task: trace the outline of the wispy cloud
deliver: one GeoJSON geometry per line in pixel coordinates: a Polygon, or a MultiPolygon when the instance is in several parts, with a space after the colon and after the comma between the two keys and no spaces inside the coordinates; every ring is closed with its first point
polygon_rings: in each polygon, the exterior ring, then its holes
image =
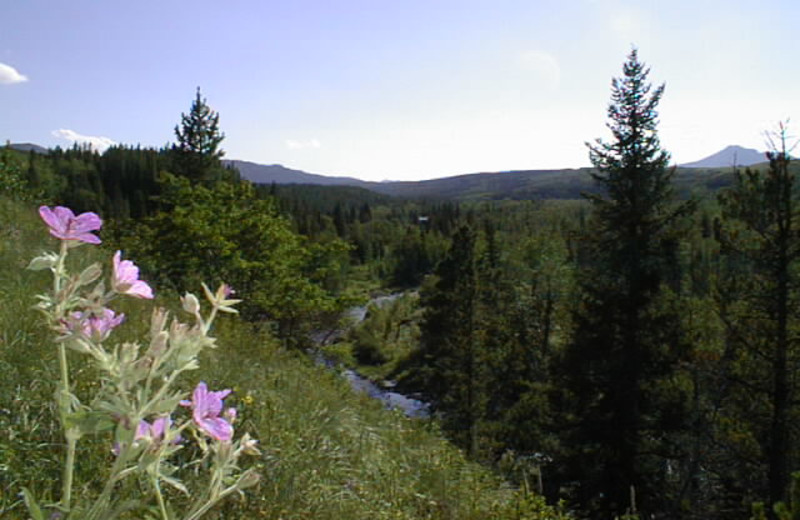
{"type": "Polygon", "coordinates": [[[89,136],[80,134],[72,130],[66,129],[53,130],[52,135],[59,138],[64,139],[72,143],[87,144],[94,150],[101,152],[109,147],[117,144],[118,143],[108,137],[98,136],[89,136]]]}
{"type": "Polygon", "coordinates": [[[561,69],[558,60],[550,53],[540,50],[530,50],[522,53],[518,59],[518,66],[524,71],[533,74],[540,84],[545,87],[551,89],[555,89],[559,86],[561,77],[561,69]]]}
{"type": "Polygon", "coordinates": [[[286,140],[285,143],[286,147],[293,150],[306,149],[312,148],[317,149],[321,147],[321,143],[316,139],[305,140],[307,141],[291,140],[286,140]]]}
{"type": "Polygon", "coordinates": [[[27,77],[21,74],[14,68],[10,66],[0,62],[0,84],[9,84],[20,83],[28,81],[27,77]]]}

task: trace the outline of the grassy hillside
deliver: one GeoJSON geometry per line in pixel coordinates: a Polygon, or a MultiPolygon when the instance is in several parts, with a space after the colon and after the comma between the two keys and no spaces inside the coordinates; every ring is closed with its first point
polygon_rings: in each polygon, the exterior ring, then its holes
{"type": "MultiPolygon", "coordinates": [[[[238,408],[237,435],[247,431],[260,441],[262,455],[247,461],[257,465],[262,478],[259,484],[213,510],[206,518],[335,519],[530,519],[563,518],[535,497],[513,490],[483,468],[467,462],[462,455],[439,436],[435,423],[412,421],[363,396],[354,394],[341,377],[313,364],[304,354],[282,350],[268,333],[233,317],[218,323],[214,332],[220,347],[204,356],[201,370],[188,374],[182,386],[188,389],[201,379],[211,387],[235,389],[225,404],[238,408]]],[[[0,518],[29,518],[19,494],[22,486],[30,487],[43,502],[59,500],[57,482],[64,449],[52,398],[57,372],[56,350],[33,309],[34,296],[49,280],[44,273],[23,270],[30,258],[55,245],[33,209],[0,198],[0,336],[0,432],[0,518]]],[[[79,445],[76,494],[96,494],[110,458],[110,438],[100,435],[79,445]]],[[[135,339],[145,331],[151,309],[149,303],[138,300],[125,302],[120,309],[129,316],[119,333],[119,341],[135,339]]],[[[94,369],[78,355],[70,352],[79,396],[91,394],[95,379],[94,369]]],[[[111,252],[88,246],[77,249],[76,261],[109,259],[111,252]]],[[[174,308],[178,297],[157,290],[157,303],[174,308]]],[[[169,497],[179,505],[183,499],[179,496],[169,497]]]]}

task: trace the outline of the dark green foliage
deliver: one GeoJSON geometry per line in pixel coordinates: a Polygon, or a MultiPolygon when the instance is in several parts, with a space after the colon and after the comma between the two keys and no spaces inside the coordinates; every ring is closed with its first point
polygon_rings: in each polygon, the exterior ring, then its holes
{"type": "Polygon", "coordinates": [[[631,485],[636,488],[644,512],[663,509],[660,484],[667,459],[665,436],[683,429],[679,413],[683,395],[664,391],[685,351],[677,309],[665,299],[665,284],[671,279],[671,266],[677,265],[675,225],[677,218],[690,208],[674,205],[671,184],[673,173],[667,169],[669,155],[661,149],[657,134],[657,106],[663,93],[663,85],[652,91],[647,79],[648,70],[639,60],[635,49],[623,66],[623,76],[613,81],[611,102],[608,111],[613,140],[589,145],[591,159],[598,171],[592,175],[603,193],[589,196],[595,214],[584,244],[588,261],[581,280],[582,302],[575,315],[576,333],[565,354],[563,367],[566,386],[574,396],[569,470],[573,479],[580,482],[576,498],[599,519],[625,512],[631,485]]]}
{"type": "Polygon", "coordinates": [[[219,114],[210,108],[206,99],[202,97],[198,86],[195,99],[192,104],[189,114],[181,114],[181,124],[175,126],[175,134],[177,142],[171,149],[172,163],[172,172],[195,181],[215,181],[236,176],[232,171],[226,170],[220,162],[225,152],[219,147],[224,138],[219,128],[219,114]]]}
{"type": "MultiPolygon", "coordinates": [[[[791,476],[791,492],[787,501],[782,501],[775,503],[772,508],[774,515],[769,517],[778,520],[796,520],[800,519],[800,472],[794,472],[791,476]]],[[[759,502],[754,504],[753,503],[751,520],[767,520],[766,506],[763,503],[759,502]]]]}
{"type": "Polygon", "coordinates": [[[332,311],[338,304],[332,292],[339,289],[342,263],[346,258],[346,246],[338,241],[310,244],[291,230],[289,222],[279,214],[271,200],[258,198],[248,182],[222,182],[209,187],[190,184],[188,179],[165,175],[162,184],[163,192],[158,201],[161,211],[143,221],[124,236],[122,242],[126,244],[150,276],[181,290],[204,282],[212,286],[224,281],[230,284],[245,301],[242,311],[250,318],[267,318],[277,323],[282,337],[301,339],[299,327],[307,326],[309,318],[324,311],[332,311]]]}
{"type": "Polygon", "coordinates": [[[393,255],[395,262],[392,277],[392,284],[399,287],[414,287],[419,285],[425,275],[431,272],[439,256],[436,251],[431,251],[429,245],[429,234],[423,231],[417,226],[408,226],[400,242],[393,249],[393,255]]]}
{"type": "Polygon", "coordinates": [[[105,219],[125,220],[129,218],[138,219],[150,214],[155,208],[154,197],[159,193],[158,174],[168,162],[163,151],[121,146],[112,146],[101,155],[88,149],[76,146],[66,150],[55,148],[46,155],[28,153],[25,169],[28,184],[40,200],[51,200],[77,211],[94,211],[103,215],[105,219]]]}
{"type": "MultiPolygon", "coordinates": [[[[442,417],[443,428],[450,438],[476,458],[494,462],[502,456],[527,460],[538,457],[544,459],[543,452],[553,452],[553,438],[549,433],[552,417],[547,398],[550,384],[550,360],[559,341],[555,338],[556,324],[565,327],[563,298],[569,284],[563,243],[557,236],[537,230],[538,237],[513,244],[506,239],[506,233],[518,238],[514,220],[518,212],[484,208],[486,217],[477,230],[466,224],[454,234],[448,254],[421,288],[421,303],[424,307],[419,348],[397,367],[402,388],[422,393],[442,417]]],[[[545,213],[539,213],[538,225],[545,225],[545,213]]]]}
{"type": "Polygon", "coordinates": [[[778,148],[768,154],[769,168],[766,172],[749,169],[736,173],[734,186],[719,196],[725,220],[719,235],[727,266],[724,282],[720,287],[729,348],[728,384],[733,385],[728,397],[727,417],[742,424],[750,437],[757,441],[757,464],[739,463],[740,470],[748,471],[757,492],[765,493],[771,505],[786,499],[790,481],[790,473],[797,465],[797,432],[793,425],[798,419],[796,374],[800,366],[797,331],[800,306],[800,281],[797,276],[800,265],[800,209],[796,177],[789,167],[790,159],[786,146],[785,128],[780,126],[778,148]]]}
{"type": "Polygon", "coordinates": [[[454,234],[452,246],[446,257],[437,267],[435,283],[422,291],[422,302],[426,309],[421,329],[422,335],[420,349],[416,354],[416,372],[412,376],[412,385],[419,388],[436,409],[444,411],[443,424],[458,444],[476,456],[478,448],[478,429],[486,395],[483,351],[479,342],[478,319],[478,301],[476,243],[476,234],[469,226],[463,226],[454,234]]]}
{"type": "Polygon", "coordinates": [[[0,195],[17,200],[31,200],[34,196],[34,189],[33,184],[26,179],[23,170],[24,162],[21,158],[19,153],[15,152],[8,145],[0,149],[0,195]]]}

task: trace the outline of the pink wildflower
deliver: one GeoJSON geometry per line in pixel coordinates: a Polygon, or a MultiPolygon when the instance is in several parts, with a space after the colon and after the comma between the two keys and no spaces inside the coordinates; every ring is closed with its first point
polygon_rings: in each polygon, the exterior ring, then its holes
{"type": "Polygon", "coordinates": [[[68,208],[60,206],[56,206],[53,210],[46,206],[39,207],[39,213],[41,217],[50,229],[51,235],[62,240],[74,240],[87,243],[96,244],[102,243],[97,236],[90,232],[101,229],[102,221],[96,213],[90,212],[86,212],[81,214],[76,217],[73,212],[68,208]]]}
{"type": "MultiPolygon", "coordinates": [[[[152,425],[146,420],[141,420],[138,425],[134,437],[134,445],[137,441],[144,440],[148,440],[152,442],[154,447],[157,447],[166,436],[169,429],[171,427],[172,421],[170,416],[163,416],[154,420],[152,425]]],[[[121,445],[115,442],[112,447],[111,452],[118,457],[121,452],[121,445]]],[[[172,444],[179,444],[183,439],[179,435],[172,440],[172,444]]]]}
{"type": "MultiPolygon", "coordinates": [[[[182,400],[180,405],[193,408],[193,418],[198,427],[213,438],[222,441],[230,441],[233,435],[233,427],[229,421],[219,416],[222,411],[223,404],[222,400],[232,392],[228,389],[220,391],[208,391],[205,382],[200,382],[194,391],[192,401],[182,400]]],[[[232,420],[235,416],[235,409],[230,408],[225,411],[225,416],[232,420]]]]}
{"type": "Polygon", "coordinates": [[[141,420],[137,428],[134,439],[136,440],[145,439],[150,439],[155,442],[157,442],[163,439],[172,422],[170,416],[162,416],[153,421],[152,425],[145,420],[141,420]]]}
{"type": "Polygon", "coordinates": [[[112,310],[104,307],[102,316],[97,316],[93,314],[89,314],[87,318],[84,313],[78,312],[72,313],[72,317],[80,328],[84,335],[99,342],[107,339],[111,331],[122,323],[126,317],[123,313],[118,315],[112,310]]]}
{"type": "Polygon", "coordinates": [[[131,261],[127,260],[121,261],[121,251],[117,251],[113,258],[113,264],[112,285],[115,291],[121,294],[125,294],[140,298],[149,299],[153,299],[153,292],[149,285],[145,282],[138,279],[139,275],[139,268],[131,261]]]}

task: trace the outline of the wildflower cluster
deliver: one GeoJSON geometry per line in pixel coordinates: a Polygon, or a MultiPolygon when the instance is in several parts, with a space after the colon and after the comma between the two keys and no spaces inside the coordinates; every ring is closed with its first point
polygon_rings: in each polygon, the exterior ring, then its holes
{"type": "MultiPolygon", "coordinates": [[[[198,368],[198,355],[203,349],[215,347],[215,339],[207,335],[218,312],[237,313],[233,306],[241,300],[229,299],[233,291],[225,283],[214,293],[203,284],[203,290],[211,306],[209,315],[204,317],[199,299],[189,292],[180,300],[194,323],[187,324],[170,317],[162,308],[153,311],[147,344],[124,342],[109,348],[106,343],[116,328],[123,324],[126,317],[109,306],[119,296],[153,300],[153,289],[139,277],[139,268],[117,251],[111,260],[111,275],[106,285],[101,264],[92,264],[77,275],[67,272],[65,261],[70,249],[85,244],[99,244],[102,240],[93,233],[102,227],[102,220],[92,212],[76,215],[68,208],[42,206],[39,211],[51,234],[62,242],[59,252],[45,253],[31,261],[28,269],[52,271],[53,285],[51,291],[38,297],[37,307],[46,317],[59,351],[61,377],[56,397],[66,444],[61,501],[53,506],[61,518],[97,519],[114,517],[120,509],[151,511],[164,520],[178,517],[166,503],[161,485],[168,485],[195,499],[182,517],[186,520],[198,519],[222,499],[256,483],[259,476],[251,469],[242,471],[238,464],[241,454],[258,454],[256,442],[246,434],[234,440],[235,408],[224,409],[223,401],[231,390],[210,391],[204,381],[198,383],[190,399],[175,384],[180,374],[198,368]],[[83,436],[108,435],[112,463],[104,487],[97,497],[72,500],[76,446],[83,436]],[[170,463],[172,456],[184,447],[188,435],[197,440],[210,474],[201,493],[193,495],[179,477],[180,468],[170,463]],[[100,372],[97,392],[84,404],[73,394],[67,350],[89,356],[100,372]],[[143,479],[151,485],[151,497],[124,496],[124,481],[135,478],[143,479]],[[181,411],[181,407],[191,408],[191,415],[181,411]]],[[[33,520],[45,520],[44,512],[27,488],[23,496],[33,520]]]]}

